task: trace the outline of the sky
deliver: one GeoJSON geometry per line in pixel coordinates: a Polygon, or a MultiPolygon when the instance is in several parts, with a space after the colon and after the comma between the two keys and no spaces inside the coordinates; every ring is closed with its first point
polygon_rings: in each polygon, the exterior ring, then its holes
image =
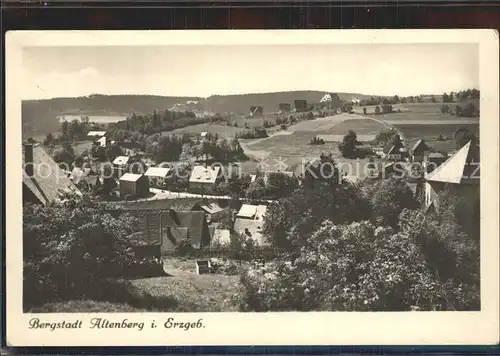
{"type": "Polygon", "coordinates": [[[175,96],[201,96],[272,92],[276,91],[309,90],[356,93],[374,95],[400,95],[439,94],[446,92],[479,87],[479,53],[477,44],[366,44],[360,45],[330,44],[326,45],[294,45],[264,46],[253,45],[227,46],[165,46],[25,47],[23,51],[24,84],[23,99],[36,99],[84,96],[92,94],[137,94],[175,96]]]}

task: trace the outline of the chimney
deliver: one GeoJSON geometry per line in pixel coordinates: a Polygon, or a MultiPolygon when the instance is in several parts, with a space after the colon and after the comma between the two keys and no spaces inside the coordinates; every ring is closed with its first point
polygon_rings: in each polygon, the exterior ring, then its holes
{"type": "Polygon", "coordinates": [[[24,145],[25,152],[24,157],[24,168],[26,173],[28,177],[32,178],[34,176],[33,155],[33,144],[29,143],[24,145]]]}

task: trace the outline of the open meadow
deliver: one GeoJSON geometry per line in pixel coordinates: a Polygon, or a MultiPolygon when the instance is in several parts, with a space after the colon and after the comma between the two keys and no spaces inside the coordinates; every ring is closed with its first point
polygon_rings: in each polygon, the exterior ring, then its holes
{"type": "Polygon", "coordinates": [[[409,144],[422,137],[431,148],[437,151],[450,151],[454,149],[453,135],[457,128],[466,127],[472,132],[478,134],[479,130],[479,118],[462,118],[447,114],[440,114],[439,109],[441,103],[419,103],[417,104],[405,104],[405,109],[400,112],[382,115],[365,116],[344,113],[328,117],[302,121],[289,127],[286,135],[273,135],[268,138],[256,140],[246,140],[242,146],[247,151],[261,157],[265,157],[269,160],[280,158],[291,166],[300,162],[303,158],[316,157],[323,153],[332,153],[340,160],[340,155],[337,142],[341,142],[344,136],[352,129],[359,137],[359,141],[369,141],[374,139],[377,133],[392,127],[401,132],[409,144]],[[311,138],[320,135],[328,136],[329,140],[323,145],[310,145],[311,138]]]}

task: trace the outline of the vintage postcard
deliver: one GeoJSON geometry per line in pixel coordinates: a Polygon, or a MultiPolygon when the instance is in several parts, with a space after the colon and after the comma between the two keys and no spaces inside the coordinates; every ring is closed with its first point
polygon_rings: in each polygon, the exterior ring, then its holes
{"type": "Polygon", "coordinates": [[[63,31],[9,32],[6,36],[6,188],[7,343],[12,346],[351,345],[495,344],[499,339],[499,35],[491,30],[337,30],[333,31],[63,31]]]}

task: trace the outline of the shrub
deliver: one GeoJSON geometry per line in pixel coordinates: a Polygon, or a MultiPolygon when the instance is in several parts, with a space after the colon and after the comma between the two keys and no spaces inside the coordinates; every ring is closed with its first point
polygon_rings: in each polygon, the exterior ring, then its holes
{"type": "Polygon", "coordinates": [[[24,207],[23,215],[24,291],[23,295],[25,306],[38,304],[53,300],[60,300],[85,296],[94,289],[94,284],[108,277],[115,277],[117,271],[121,274],[135,257],[131,247],[129,236],[138,223],[136,219],[127,214],[115,217],[107,213],[104,206],[93,197],[85,195],[81,197],[70,197],[63,204],[44,207],[28,205],[24,207]]]}
{"type": "Polygon", "coordinates": [[[314,232],[301,249],[294,265],[283,261],[258,269],[251,269],[240,276],[241,289],[237,295],[241,311],[378,311],[449,310],[455,308],[450,301],[455,302],[461,298],[466,299],[475,293],[475,289],[467,287],[467,292],[459,292],[460,284],[449,282],[451,287],[440,281],[426,263],[424,255],[416,244],[404,233],[396,233],[390,228],[376,228],[368,222],[355,223],[348,225],[335,225],[327,220],[314,232]]]}

